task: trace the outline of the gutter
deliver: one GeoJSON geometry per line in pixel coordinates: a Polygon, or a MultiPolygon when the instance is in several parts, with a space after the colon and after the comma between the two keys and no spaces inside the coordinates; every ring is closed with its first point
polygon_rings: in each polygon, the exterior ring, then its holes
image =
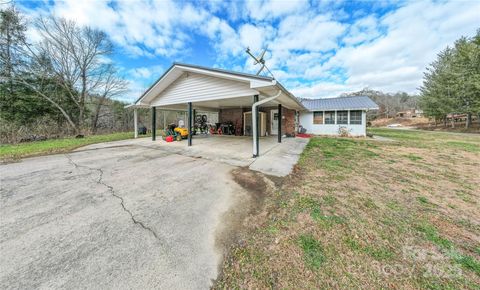
{"type": "Polygon", "coordinates": [[[257,125],[257,119],[258,111],[257,113],[258,106],[273,100],[280,96],[283,90],[279,90],[277,94],[274,96],[265,99],[254,103],[252,106],[252,117],[253,137],[253,156],[254,158],[259,156],[259,145],[257,125]]]}

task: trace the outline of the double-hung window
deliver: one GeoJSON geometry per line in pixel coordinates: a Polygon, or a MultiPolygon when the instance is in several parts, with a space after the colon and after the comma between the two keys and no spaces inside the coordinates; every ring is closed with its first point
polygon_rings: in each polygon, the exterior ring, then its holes
{"type": "Polygon", "coordinates": [[[325,124],[335,124],[335,112],[333,111],[326,111],[325,114],[325,120],[324,118],[325,124]]]}
{"type": "Polygon", "coordinates": [[[350,111],[350,124],[354,125],[361,125],[362,123],[362,111],[358,110],[359,111],[350,111]]]}
{"type": "Polygon", "coordinates": [[[337,124],[348,124],[348,111],[337,111],[337,124]]]}
{"type": "Polygon", "coordinates": [[[323,111],[316,111],[314,112],[313,113],[313,124],[323,124],[323,111]]]}

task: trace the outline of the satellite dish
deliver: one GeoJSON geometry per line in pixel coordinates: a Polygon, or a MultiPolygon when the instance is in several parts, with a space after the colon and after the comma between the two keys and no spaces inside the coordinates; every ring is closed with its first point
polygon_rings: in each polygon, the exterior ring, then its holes
{"type": "Polygon", "coordinates": [[[267,50],[268,49],[264,49],[258,56],[254,56],[248,47],[247,46],[246,52],[250,57],[254,59],[254,65],[260,64],[261,66],[259,70],[257,71],[256,75],[260,75],[261,72],[265,69],[274,77],[270,70],[268,68],[265,63],[264,56],[267,50]]]}

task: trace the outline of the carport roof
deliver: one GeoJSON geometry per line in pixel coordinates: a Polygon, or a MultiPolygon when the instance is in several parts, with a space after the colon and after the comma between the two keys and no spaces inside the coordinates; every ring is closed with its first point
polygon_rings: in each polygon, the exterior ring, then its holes
{"type": "Polygon", "coordinates": [[[369,110],[379,109],[378,105],[367,96],[353,96],[351,97],[323,98],[319,99],[300,99],[301,103],[310,111],[319,110],[369,110]]]}
{"type": "Polygon", "coordinates": [[[273,87],[280,91],[281,89],[283,97],[279,99],[288,100],[287,103],[299,110],[306,109],[299,100],[272,77],[262,76],[246,73],[227,70],[216,68],[212,68],[201,66],[174,62],[171,67],[140,96],[132,106],[136,107],[149,106],[151,99],[164,90],[181,75],[186,72],[193,72],[233,80],[250,83],[250,88],[256,90],[262,94],[265,92],[271,92],[273,87]]]}

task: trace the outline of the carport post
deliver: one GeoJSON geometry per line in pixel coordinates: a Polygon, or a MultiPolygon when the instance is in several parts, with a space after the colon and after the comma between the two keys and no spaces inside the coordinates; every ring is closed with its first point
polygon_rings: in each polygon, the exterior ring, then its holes
{"type": "Polygon", "coordinates": [[[152,141],[155,141],[156,139],[156,107],[152,107],[152,130],[151,128],[152,132],[152,141]]]}
{"type": "Polygon", "coordinates": [[[138,117],[137,108],[134,108],[134,138],[138,138],[138,117]]]}
{"type": "Polygon", "coordinates": [[[192,103],[190,102],[188,102],[188,146],[192,146],[192,120],[193,122],[192,113],[192,103]]]}
{"type": "MultiPolygon", "coordinates": [[[[253,157],[255,157],[259,156],[259,116],[258,111],[259,111],[258,107],[255,107],[255,112],[252,112],[252,122],[254,117],[255,119],[255,136],[252,137],[255,138],[256,148],[256,154],[253,155],[253,157]]],[[[257,103],[259,99],[259,97],[258,95],[254,95],[254,103],[257,103]]]]}
{"type": "Polygon", "coordinates": [[[278,143],[281,143],[282,135],[282,127],[281,129],[282,123],[282,105],[280,104],[278,104],[278,115],[277,119],[278,123],[278,143]]]}

